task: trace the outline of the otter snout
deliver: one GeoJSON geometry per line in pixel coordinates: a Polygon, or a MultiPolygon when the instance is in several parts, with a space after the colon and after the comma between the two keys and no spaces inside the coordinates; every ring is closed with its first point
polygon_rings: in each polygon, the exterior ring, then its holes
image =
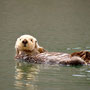
{"type": "Polygon", "coordinates": [[[24,44],[25,47],[28,42],[26,39],[25,39],[21,42],[24,44]]]}

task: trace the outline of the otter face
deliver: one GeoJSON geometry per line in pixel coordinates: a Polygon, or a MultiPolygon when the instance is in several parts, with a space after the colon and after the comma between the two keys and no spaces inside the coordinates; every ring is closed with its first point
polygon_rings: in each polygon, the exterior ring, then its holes
{"type": "Polygon", "coordinates": [[[30,51],[34,50],[36,42],[37,42],[36,38],[32,37],[34,36],[28,35],[23,35],[17,39],[15,46],[15,48],[21,51],[26,50],[30,50],[30,51]]]}

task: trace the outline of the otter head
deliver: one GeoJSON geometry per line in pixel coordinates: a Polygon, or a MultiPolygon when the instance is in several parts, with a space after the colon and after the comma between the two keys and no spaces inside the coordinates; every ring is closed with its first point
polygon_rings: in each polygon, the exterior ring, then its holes
{"type": "Polygon", "coordinates": [[[39,46],[37,42],[36,38],[32,37],[34,36],[28,35],[23,35],[17,39],[15,46],[15,48],[19,50],[19,51],[23,51],[27,50],[31,51],[38,47],[39,46]]]}

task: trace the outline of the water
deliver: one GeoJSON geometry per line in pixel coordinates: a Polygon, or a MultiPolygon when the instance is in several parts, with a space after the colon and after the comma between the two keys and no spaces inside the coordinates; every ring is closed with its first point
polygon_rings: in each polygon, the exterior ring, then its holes
{"type": "Polygon", "coordinates": [[[90,33],[90,1],[88,0],[25,0],[0,0],[0,90],[73,90],[89,90],[90,88],[90,66],[76,67],[53,66],[47,65],[34,65],[28,64],[30,65],[19,63],[19,64],[15,62],[14,58],[15,52],[14,45],[16,40],[20,35],[25,34],[30,34],[34,36],[38,39],[39,44],[45,48],[49,51],[65,52],[70,53],[77,51],[83,50],[87,50],[90,51],[90,37],[89,39],[90,33]]]}

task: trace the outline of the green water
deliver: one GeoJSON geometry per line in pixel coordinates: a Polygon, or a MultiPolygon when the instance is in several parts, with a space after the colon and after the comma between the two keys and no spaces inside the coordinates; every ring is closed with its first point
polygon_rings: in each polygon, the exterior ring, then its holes
{"type": "Polygon", "coordinates": [[[90,90],[90,66],[76,67],[53,66],[47,65],[33,65],[29,64],[29,65],[26,64],[16,63],[14,59],[15,51],[14,47],[16,39],[21,35],[24,34],[30,34],[36,37],[40,45],[47,49],[48,51],[52,51],[63,52],[71,53],[75,51],[86,50],[90,51],[90,0],[0,0],[0,90],[90,90]]]}

